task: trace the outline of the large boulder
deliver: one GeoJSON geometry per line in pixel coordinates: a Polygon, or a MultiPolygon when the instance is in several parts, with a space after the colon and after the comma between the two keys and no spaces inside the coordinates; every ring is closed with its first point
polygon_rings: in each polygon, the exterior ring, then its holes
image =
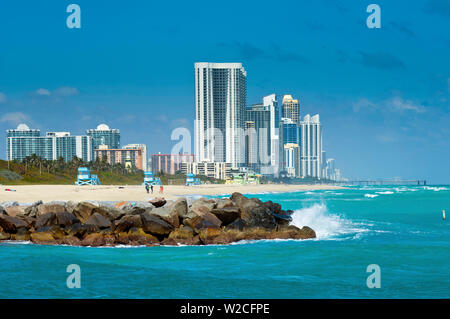
{"type": "Polygon", "coordinates": [[[41,231],[37,231],[32,233],[31,233],[30,237],[32,242],[38,244],[48,244],[52,245],[57,244],[56,240],[50,232],[41,231]]]}
{"type": "Polygon", "coordinates": [[[79,246],[81,245],[81,241],[78,237],[72,236],[66,236],[57,242],[61,243],[59,244],[74,246],[79,246]]]}
{"type": "Polygon", "coordinates": [[[238,218],[230,224],[225,227],[228,230],[233,230],[242,231],[246,226],[245,222],[240,218],[238,218]]]}
{"type": "Polygon", "coordinates": [[[36,232],[41,233],[50,233],[54,239],[61,239],[65,237],[66,235],[65,231],[58,226],[57,225],[53,225],[51,226],[47,226],[39,228],[36,232]]]}
{"type": "Polygon", "coordinates": [[[129,241],[128,244],[133,245],[151,245],[158,244],[159,240],[154,236],[150,234],[145,233],[143,229],[139,228],[133,227],[128,232],[127,236],[129,241]]]}
{"type": "Polygon", "coordinates": [[[80,221],[84,223],[93,213],[94,209],[98,208],[100,206],[93,204],[95,203],[87,202],[82,202],[77,204],[75,208],[73,209],[73,213],[80,221]]]}
{"type": "Polygon", "coordinates": [[[3,240],[9,240],[11,236],[11,235],[5,232],[3,232],[0,228],[0,241],[3,240]]]}
{"type": "Polygon", "coordinates": [[[187,201],[186,198],[179,198],[169,206],[171,211],[171,212],[175,212],[180,218],[184,218],[187,215],[188,211],[187,201]]]}
{"type": "Polygon", "coordinates": [[[21,228],[28,228],[31,226],[21,219],[14,217],[6,215],[0,215],[0,227],[5,231],[3,232],[11,233],[15,233],[21,228]]]}
{"type": "Polygon", "coordinates": [[[272,229],[276,228],[276,221],[269,208],[262,203],[259,199],[255,198],[247,198],[241,194],[236,192],[232,194],[230,199],[240,208],[241,214],[241,218],[246,224],[249,228],[256,227],[262,227],[268,229],[272,229]]]}
{"type": "Polygon", "coordinates": [[[230,224],[240,217],[240,210],[238,207],[232,206],[227,206],[227,207],[212,209],[211,212],[213,214],[222,221],[222,225],[226,226],[226,225],[230,224]]]}
{"type": "Polygon", "coordinates": [[[273,201],[267,201],[263,203],[271,212],[278,214],[282,214],[282,209],[280,204],[272,202],[273,201]]]}
{"type": "Polygon", "coordinates": [[[148,213],[162,219],[176,228],[180,226],[179,220],[179,216],[176,209],[173,209],[169,206],[164,206],[162,207],[154,208],[148,213]]]}
{"type": "Polygon", "coordinates": [[[222,221],[209,211],[206,206],[200,206],[198,207],[190,208],[190,211],[187,217],[183,219],[183,224],[192,228],[198,233],[200,229],[209,228],[218,228],[222,225],[222,221]]]}
{"type": "Polygon", "coordinates": [[[78,204],[77,202],[71,201],[67,201],[65,207],[66,205],[66,211],[69,213],[73,214],[74,209],[75,209],[78,204]]]}
{"type": "Polygon", "coordinates": [[[100,214],[99,213],[95,213],[89,217],[85,222],[85,225],[92,225],[96,226],[100,229],[103,229],[111,227],[111,221],[107,219],[100,214]]]}
{"type": "Polygon", "coordinates": [[[214,244],[214,245],[223,244],[228,244],[234,241],[234,238],[231,233],[223,231],[222,229],[216,228],[205,228],[200,231],[199,236],[201,240],[205,245],[209,245],[214,244]]]}
{"type": "Polygon", "coordinates": [[[161,207],[165,205],[167,201],[163,198],[155,198],[149,201],[154,207],[161,207]]]}
{"type": "Polygon", "coordinates": [[[31,217],[35,217],[37,216],[38,208],[39,204],[40,205],[44,203],[40,200],[35,202],[26,208],[25,207],[24,214],[25,215],[31,217]]]}
{"type": "Polygon", "coordinates": [[[42,204],[37,206],[37,210],[36,215],[38,216],[43,215],[49,213],[61,213],[66,212],[66,208],[65,204],[61,203],[45,203],[47,204],[42,204]]]}
{"type": "Polygon", "coordinates": [[[185,226],[181,225],[181,227],[173,230],[169,235],[168,237],[164,239],[161,243],[163,245],[201,245],[202,243],[198,235],[194,235],[194,233],[193,229],[187,226],[185,226]]]}
{"type": "Polygon", "coordinates": [[[170,234],[170,233],[174,228],[173,226],[162,219],[154,215],[153,216],[150,212],[146,212],[140,216],[142,221],[143,227],[142,227],[145,232],[150,233],[154,235],[164,236],[170,234]]]}
{"type": "Polygon", "coordinates": [[[57,225],[64,228],[65,227],[78,223],[80,223],[80,220],[72,214],[65,211],[63,212],[59,212],[55,213],[56,221],[57,225]]]}
{"type": "Polygon", "coordinates": [[[229,199],[217,199],[216,202],[216,208],[219,209],[227,208],[231,207],[235,207],[235,205],[233,201],[229,199]]]}
{"type": "Polygon", "coordinates": [[[273,231],[267,234],[266,238],[269,239],[306,239],[315,238],[316,236],[315,232],[310,228],[308,226],[304,226],[301,230],[295,226],[291,225],[287,226],[281,226],[277,231],[273,231]]]}
{"type": "Polygon", "coordinates": [[[79,223],[77,223],[70,226],[68,226],[64,229],[67,236],[73,236],[81,239],[82,238],[86,236],[87,234],[96,233],[100,231],[100,230],[97,226],[93,225],[87,225],[79,223]]]}
{"type": "Polygon", "coordinates": [[[87,236],[81,241],[81,245],[84,246],[90,246],[92,247],[103,246],[105,245],[105,241],[104,236],[102,233],[92,233],[92,234],[85,235],[87,236]]]}
{"type": "Polygon", "coordinates": [[[124,215],[120,220],[116,220],[114,223],[114,230],[116,233],[120,233],[124,232],[124,233],[128,232],[129,229],[133,227],[138,228],[142,228],[143,224],[142,225],[142,220],[140,215],[124,215]]]}
{"type": "Polygon", "coordinates": [[[116,208],[112,206],[101,206],[93,209],[93,213],[97,213],[101,215],[105,218],[112,222],[121,218],[126,214],[123,210],[116,208]]]}
{"type": "Polygon", "coordinates": [[[190,239],[194,237],[194,233],[193,229],[187,226],[185,226],[183,227],[177,228],[172,231],[169,235],[168,238],[175,239],[179,239],[186,240],[190,239]]]}
{"type": "Polygon", "coordinates": [[[215,208],[216,208],[216,202],[214,199],[210,199],[204,198],[202,197],[192,202],[190,206],[190,210],[191,210],[198,207],[204,206],[210,211],[215,208]]]}
{"type": "Polygon", "coordinates": [[[151,209],[149,208],[144,208],[137,206],[129,206],[131,207],[127,207],[123,210],[126,215],[140,215],[149,210],[151,209]]]}
{"type": "Polygon", "coordinates": [[[7,215],[14,217],[16,217],[19,215],[24,215],[26,207],[20,206],[10,206],[3,209],[5,210],[7,215]]]}
{"type": "Polygon", "coordinates": [[[56,217],[56,214],[52,212],[49,212],[38,216],[36,220],[35,227],[35,229],[39,229],[43,227],[46,227],[59,224],[58,223],[58,221],[56,217]]]}
{"type": "Polygon", "coordinates": [[[11,234],[11,238],[12,240],[23,241],[28,241],[32,238],[30,236],[31,232],[25,228],[20,228],[15,234],[11,234]]]}
{"type": "Polygon", "coordinates": [[[74,224],[80,223],[80,220],[73,215],[65,211],[61,212],[57,212],[57,213],[50,212],[40,215],[36,218],[35,227],[37,229],[48,226],[57,225],[63,228],[70,226],[74,224]]]}

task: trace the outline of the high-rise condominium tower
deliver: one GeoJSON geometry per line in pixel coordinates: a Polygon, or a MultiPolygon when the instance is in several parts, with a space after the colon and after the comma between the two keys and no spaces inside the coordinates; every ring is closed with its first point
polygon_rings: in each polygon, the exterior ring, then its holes
{"type": "Polygon", "coordinates": [[[106,145],[110,149],[120,149],[120,131],[117,129],[110,129],[108,125],[104,124],[100,124],[96,129],[91,129],[87,130],[87,135],[92,137],[93,143],[93,149],[99,149],[99,145],[106,145]]]}
{"type": "Polygon", "coordinates": [[[237,168],[241,164],[245,163],[245,141],[243,132],[245,119],[246,91],[246,72],[241,63],[195,63],[195,150],[196,160],[200,162],[224,162],[231,163],[233,168],[237,168]]]}
{"type": "Polygon", "coordinates": [[[304,120],[300,122],[300,135],[301,139],[300,148],[300,175],[303,177],[312,177],[321,178],[322,168],[322,127],[320,123],[319,115],[317,114],[311,117],[308,113],[304,118],[304,120]]]}
{"type": "Polygon", "coordinates": [[[282,103],[282,117],[285,118],[290,118],[295,124],[299,124],[300,109],[299,102],[297,99],[293,99],[292,95],[284,95],[282,103]]]}
{"type": "Polygon", "coordinates": [[[39,130],[31,129],[26,124],[21,124],[15,129],[7,130],[7,160],[17,160],[21,161],[33,154],[47,160],[56,160],[61,157],[66,161],[71,161],[75,156],[87,162],[92,160],[92,139],[88,136],[73,136],[68,132],[48,132],[45,136],[41,136],[39,130]]]}
{"type": "Polygon", "coordinates": [[[251,156],[247,155],[249,159],[255,159],[257,162],[247,163],[250,164],[258,163],[255,168],[265,175],[277,175],[280,161],[280,147],[279,124],[279,114],[277,102],[275,93],[263,98],[263,104],[255,104],[250,108],[247,109],[247,113],[246,120],[248,140],[253,142],[254,144],[248,146],[248,151],[256,151],[251,156]],[[252,123],[252,127],[249,127],[250,123],[252,123]],[[254,133],[252,135],[252,128],[254,133]]]}

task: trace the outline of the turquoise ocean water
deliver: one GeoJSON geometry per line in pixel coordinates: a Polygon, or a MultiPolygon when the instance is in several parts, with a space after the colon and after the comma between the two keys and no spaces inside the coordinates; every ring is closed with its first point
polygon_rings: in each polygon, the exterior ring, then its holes
{"type": "Polygon", "coordinates": [[[39,246],[27,243],[0,243],[0,298],[450,298],[450,186],[366,186],[342,190],[260,194],[252,196],[281,203],[284,209],[295,210],[293,224],[299,226],[308,225],[316,231],[318,238],[314,240],[260,241],[223,246],[181,247],[122,247],[108,248],[39,246]],[[70,264],[78,264],[81,268],[81,289],[68,289],[66,267],[70,264]],[[365,270],[370,263],[381,267],[381,289],[368,289],[366,283],[369,274],[365,270]],[[442,209],[447,210],[447,221],[442,220],[442,209]]]}

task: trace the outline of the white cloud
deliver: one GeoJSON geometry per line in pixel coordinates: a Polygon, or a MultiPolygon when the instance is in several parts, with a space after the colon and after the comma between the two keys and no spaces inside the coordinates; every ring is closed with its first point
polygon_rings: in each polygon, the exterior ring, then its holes
{"type": "Polygon", "coordinates": [[[54,94],[60,96],[65,96],[63,97],[77,95],[79,94],[79,90],[77,88],[73,87],[64,86],[59,88],[54,91],[54,94]]]}
{"type": "Polygon", "coordinates": [[[50,96],[51,94],[49,90],[41,88],[40,87],[37,91],[36,89],[36,94],[46,96],[50,96]]]}
{"type": "Polygon", "coordinates": [[[414,104],[412,101],[408,100],[404,100],[400,97],[395,97],[389,100],[388,99],[387,106],[389,107],[395,111],[401,111],[399,112],[408,111],[413,111],[418,113],[422,113],[426,110],[424,106],[422,105],[414,104]]]}
{"type": "Polygon", "coordinates": [[[7,100],[7,98],[5,94],[1,92],[0,93],[0,104],[3,103],[5,103],[7,100]]]}
{"type": "Polygon", "coordinates": [[[362,110],[372,110],[376,109],[376,105],[367,99],[366,98],[362,98],[357,101],[353,103],[353,110],[354,112],[358,112],[362,110]]]}
{"type": "Polygon", "coordinates": [[[0,118],[0,122],[3,123],[7,123],[14,126],[23,123],[29,123],[31,120],[29,116],[23,113],[19,112],[12,112],[10,113],[6,113],[0,118]]]}

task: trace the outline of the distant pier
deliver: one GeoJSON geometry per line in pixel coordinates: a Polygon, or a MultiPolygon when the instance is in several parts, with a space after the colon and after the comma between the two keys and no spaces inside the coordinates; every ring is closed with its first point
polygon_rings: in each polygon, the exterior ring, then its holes
{"type": "Polygon", "coordinates": [[[355,180],[353,181],[332,181],[328,182],[331,184],[348,185],[419,185],[417,186],[423,185],[427,185],[427,184],[426,180],[355,180]]]}

